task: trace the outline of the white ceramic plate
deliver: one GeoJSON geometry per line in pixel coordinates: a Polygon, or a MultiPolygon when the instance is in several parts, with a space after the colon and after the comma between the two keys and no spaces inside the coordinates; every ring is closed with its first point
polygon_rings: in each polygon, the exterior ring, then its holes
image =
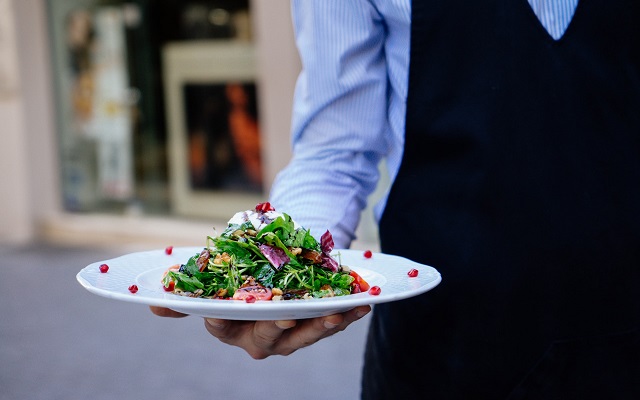
{"type": "Polygon", "coordinates": [[[187,314],[237,320],[278,320],[311,318],[342,312],[360,305],[390,302],[415,296],[428,291],[440,283],[441,277],[437,270],[429,266],[416,263],[405,258],[375,252],[371,258],[365,258],[362,250],[336,250],[333,254],[340,254],[341,263],[349,266],[360,275],[372,286],[379,286],[382,292],[376,296],[366,293],[322,299],[278,301],[259,301],[251,304],[243,301],[192,298],[165,292],[161,280],[164,271],[172,265],[185,263],[192,256],[200,252],[203,247],[182,247],[173,249],[172,255],[167,255],[164,250],[158,250],[133,253],[109,260],[95,262],[82,269],[77,275],[77,279],[86,289],[95,294],[109,298],[130,302],[165,307],[187,314]],[[411,278],[407,274],[410,269],[416,269],[420,272],[417,277],[411,278]],[[98,268],[102,263],[109,266],[108,272],[102,274],[98,268]],[[128,288],[135,284],[139,289],[136,293],[131,293],[128,288]]]}

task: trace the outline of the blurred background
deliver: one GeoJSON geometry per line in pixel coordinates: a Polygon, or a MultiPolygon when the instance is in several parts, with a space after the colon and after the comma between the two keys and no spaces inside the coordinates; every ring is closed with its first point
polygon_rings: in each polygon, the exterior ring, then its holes
{"type": "MultiPolygon", "coordinates": [[[[272,179],[290,158],[289,139],[292,95],[300,65],[293,37],[288,0],[0,0],[0,185],[0,270],[3,274],[0,285],[0,399],[169,398],[177,395],[246,397],[256,393],[309,398],[357,398],[366,322],[291,357],[254,361],[240,351],[223,346],[210,338],[197,317],[175,321],[152,317],[145,307],[115,302],[89,294],[75,281],[75,274],[87,264],[131,252],[175,246],[200,246],[215,227],[221,228],[235,211],[250,208],[267,198],[272,179]]],[[[354,248],[377,250],[377,233],[370,208],[364,211],[354,248]]]]}

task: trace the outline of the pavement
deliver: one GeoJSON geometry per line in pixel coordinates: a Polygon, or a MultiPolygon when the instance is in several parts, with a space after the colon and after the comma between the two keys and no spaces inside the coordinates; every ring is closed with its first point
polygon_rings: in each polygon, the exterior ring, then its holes
{"type": "Polygon", "coordinates": [[[146,306],[108,299],[90,293],[77,282],[76,275],[82,268],[91,263],[116,257],[129,252],[122,249],[99,247],[93,248],[35,243],[31,245],[0,245],[0,400],[92,400],[133,399],[140,400],[217,398],[236,399],[271,398],[294,399],[358,399],[365,338],[369,320],[368,316],[352,325],[346,330],[286,357],[277,356],[255,361],[241,350],[221,343],[207,333],[200,317],[178,319],[160,318],[151,314],[146,306]]]}

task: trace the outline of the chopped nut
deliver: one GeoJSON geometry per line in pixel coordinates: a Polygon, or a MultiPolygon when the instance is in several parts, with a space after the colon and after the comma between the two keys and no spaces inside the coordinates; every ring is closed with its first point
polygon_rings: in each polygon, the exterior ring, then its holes
{"type": "Polygon", "coordinates": [[[222,265],[222,258],[221,254],[216,254],[215,258],[214,256],[213,264],[216,265],[222,265]]]}
{"type": "Polygon", "coordinates": [[[297,256],[298,255],[302,253],[302,248],[298,247],[294,247],[296,248],[292,248],[291,251],[292,254],[297,256]]]}
{"type": "Polygon", "coordinates": [[[281,296],[283,295],[283,291],[279,288],[273,288],[272,291],[273,296],[281,296]]]}
{"type": "Polygon", "coordinates": [[[257,285],[256,279],[252,276],[247,276],[246,279],[240,287],[254,286],[257,285]]]}
{"type": "Polygon", "coordinates": [[[335,293],[331,287],[330,285],[326,284],[321,287],[321,290],[325,292],[325,294],[321,297],[335,297],[335,293]]]}
{"type": "Polygon", "coordinates": [[[283,296],[281,295],[274,295],[271,300],[274,301],[283,301],[283,296]]]}
{"type": "Polygon", "coordinates": [[[213,264],[218,266],[223,265],[223,263],[229,264],[231,260],[231,258],[229,254],[225,252],[221,253],[219,253],[214,257],[213,264]]]}
{"type": "Polygon", "coordinates": [[[239,237],[243,237],[245,233],[243,230],[239,229],[237,230],[235,230],[232,234],[232,236],[239,237]]]}

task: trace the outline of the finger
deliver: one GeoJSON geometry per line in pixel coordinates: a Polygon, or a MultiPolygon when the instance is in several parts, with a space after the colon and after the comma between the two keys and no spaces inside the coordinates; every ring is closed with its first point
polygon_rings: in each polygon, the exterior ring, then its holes
{"type": "Polygon", "coordinates": [[[343,329],[350,324],[362,318],[369,313],[373,309],[368,305],[363,305],[365,306],[360,306],[348,311],[344,315],[344,319],[343,323],[344,325],[343,329]]]}
{"type": "Polygon", "coordinates": [[[187,314],[180,313],[170,309],[162,307],[153,306],[149,306],[150,309],[152,313],[158,316],[163,317],[178,318],[182,318],[187,316],[187,314]]]}
{"type": "Polygon", "coordinates": [[[341,314],[336,314],[327,316],[322,319],[322,325],[326,328],[329,335],[343,330],[347,328],[347,326],[363,317],[371,311],[371,307],[367,305],[363,306],[360,306],[353,309],[347,311],[341,314]]]}
{"type": "Polygon", "coordinates": [[[283,334],[283,338],[277,343],[273,350],[276,354],[287,355],[292,353],[298,349],[309,346],[320,340],[330,336],[347,328],[347,326],[363,317],[372,310],[370,306],[361,306],[340,314],[335,314],[323,317],[300,321],[297,327],[283,334]]]}
{"type": "Polygon", "coordinates": [[[224,343],[240,347],[244,349],[249,355],[255,359],[263,359],[267,357],[278,353],[273,351],[274,344],[282,337],[283,332],[295,326],[297,321],[233,321],[211,318],[205,318],[205,327],[209,333],[224,343]]]}
{"type": "Polygon", "coordinates": [[[212,318],[204,318],[205,327],[210,334],[222,341],[226,343],[228,339],[227,338],[231,336],[230,333],[230,328],[232,321],[225,320],[212,318]]]}
{"type": "Polygon", "coordinates": [[[226,344],[243,347],[243,345],[246,341],[246,337],[251,334],[252,327],[255,323],[252,321],[237,321],[212,318],[204,318],[205,327],[210,334],[226,344]]]}
{"type": "MultiPolygon", "coordinates": [[[[269,355],[274,354],[273,350],[286,332],[296,326],[298,322],[294,320],[281,320],[279,321],[257,321],[253,328],[251,340],[254,346],[258,349],[269,355]]],[[[288,354],[280,354],[284,356],[288,354]]]]}

